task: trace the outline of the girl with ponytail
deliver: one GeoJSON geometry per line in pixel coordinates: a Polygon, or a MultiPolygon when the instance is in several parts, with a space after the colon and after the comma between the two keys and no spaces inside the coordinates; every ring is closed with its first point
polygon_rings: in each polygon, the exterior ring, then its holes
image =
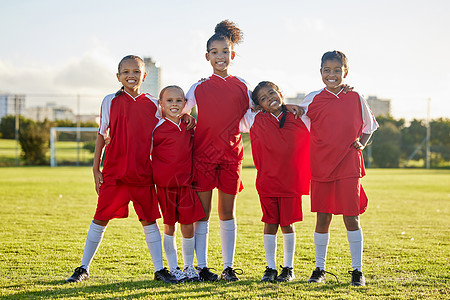
{"type": "Polygon", "coordinates": [[[242,190],[241,174],[243,155],[243,146],[239,126],[240,121],[248,109],[251,102],[251,93],[247,84],[243,79],[229,74],[229,67],[231,62],[235,57],[235,45],[242,41],[243,35],[241,30],[232,22],[226,20],[219,23],[215,28],[215,32],[207,42],[205,58],[212,66],[213,74],[205,80],[194,84],[187,93],[187,104],[184,111],[189,113],[194,106],[198,105],[198,114],[197,125],[194,137],[193,162],[194,170],[194,186],[203,206],[206,216],[195,224],[196,252],[200,278],[205,281],[218,281],[218,275],[211,272],[207,264],[208,231],[213,189],[218,188],[218,206],[223,262],[223,271],[220,278],[227,281],[234,281],[239,280],[233,267],[236,239],[235,204],[237,194],[242,190]]]}

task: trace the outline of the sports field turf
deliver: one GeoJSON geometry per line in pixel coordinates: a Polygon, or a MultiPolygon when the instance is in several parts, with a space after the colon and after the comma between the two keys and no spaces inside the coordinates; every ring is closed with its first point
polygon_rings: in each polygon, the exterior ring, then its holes
{"type": "MultiPolygon", "coordinates": [[[[265,267],[260,206],[254,187],[255,169],[244,169],[244,191],[239,195],[237,209],[238,234],[235,267],[245,270],[240,282],[196,283],[169,285],[153,281],[153,269],[141,226],[132,208],[128,219],[111,221],[99,250],[90,268],[91,280],[76,284],[63,284],[65,280],[80,263],[86,235],[96,204],[91,167],[63,167],[57,168],[41,167],[0,168],[0,299],[303,299],[320,297],[334,299],[450,299],[450,170],[414,170],[396,169],[390,170],[370,169],[362,182],[369,197],[369,209],[361,218],[364,235],[364,267],[367,285],[361,288],[349,287],[351,263],[344,225],[341,217],[335,217],[332,223],[331,238],[328,254],[327,269],[339,276],[340,284],[330,276],[327,284],[307,284],[306,280],[314,269],[314,255],[313,236],[315,215],[309,212],[309,197],[303,200],[304,221],[296,224],[297,239],[294,269],[296,278],[293,282],[276,284],[259,282],[265,267]]],[[[221,257],[216,198],[214,199],[209,244],[209,265],[221,271],[221,257]]],[[[282,236],[278,235],[278,264],[282,264],[282,236]]],[[[181,245],[180,233],[176,242],[181,245]]],[[[179,250],[179,263],[183,262],[179,250]]]]}

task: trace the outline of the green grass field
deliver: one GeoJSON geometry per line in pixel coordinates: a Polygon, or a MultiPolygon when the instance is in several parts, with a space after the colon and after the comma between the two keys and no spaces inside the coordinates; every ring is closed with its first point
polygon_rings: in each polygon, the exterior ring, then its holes
{"type": "MultiPolygon", "coordinates": [[[[63,284],[65,280],[80,263],[86,235],[96,206],[96,195],[94,191],[91,168],[87,167],[74,168],[22,167],[20,168],[0,168],[0,299],[302,299],[315,298],[340,299],[450,299],[450,217],[450,170],[388,170],[370,169],[363,183],[370,200],[368,211],[361,217],[364,234],[364,271],[368,286],[360,288],[349,287],[351,263],[344,225],[341,217],[335,217],[332,225],[327,268],[338,276],[342,283],[337,283],[331,276],[326,284],[307,284],[306,280],[314,269],[314,255],[313,236],[315,217],[309,210],[309,197],[303,200],[304,221],[296,224],[297,240],[294,270],[297,279],[289,283],[271,284],[259,282],[265,267],[260,206],[254,187],[255,169],[244,169],[244,191],[239,195],[237,207],[238,236],[235,266],[244,270],[241,281],[233,283],[194,283],[169,285],[153,281],[153,268],[145,241],[143,231],[132,208],[128,219],[111,221],[99,250],[90,268],[91,280],[77,284],[63,284]]],[[[210,227],[209,262],[217,271],[221,270],[221,255],[216,200],[210,227]]],[[[278,264],[282,263],[282,236],[278,235],[278,264]]],[[[179,263],[183,262],[179,251],[179,263]]]]}

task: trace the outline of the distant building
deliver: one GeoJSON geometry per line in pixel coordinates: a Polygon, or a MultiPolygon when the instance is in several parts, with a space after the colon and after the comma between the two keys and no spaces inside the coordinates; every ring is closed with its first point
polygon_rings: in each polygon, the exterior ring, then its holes
{"type": "Polygon", "coordinates": [[[76,121],[76,117],[74,113],[73,113],[71,109],[63,106],[57,106],[55,102],[51,102],[43,106],[39,106],[28,108],[26,110],[26,117],[27,117],[35,121],[43,121],[46,119],[50,121],[65,120],[76,121]]]}
{"type": "Polygon", "coordinates": [[[302,93],[296,93],[298,94],[294,97],[286,97],[285,99],[285,103],[290,104],[294,104],[298,105],[302,103],[304,98],[305,98],[306,94],[302,93]]]}
{"type": "Polygon", "coordinates": [[[375,117],[382,116],[386,116],[391,114],[391,100],[389,99],[380,99],[376,96],[370,96],[366,99],[375,117]]]}
{"type": "Polygon", "coordinates": [[[17,111],[19,115],[24,115],[25,111],[25,95],[0,94],[0,119],[8,115],[16,115],[16,111],[17,111]]]}
{"type": "Polygon", "coordinates": [[[161,70],[159,62],[153,61],[152,57],[144,57],[145,68],[147,73],[147,76],[145,80],[141,86],[141,91],[147,93],[149,93],[155,97],[159,97],[159,92],[161,88],[161,70]]]}

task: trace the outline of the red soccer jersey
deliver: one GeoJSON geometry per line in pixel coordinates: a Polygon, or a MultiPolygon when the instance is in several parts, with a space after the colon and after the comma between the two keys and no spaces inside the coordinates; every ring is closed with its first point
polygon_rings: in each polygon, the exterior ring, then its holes
{"type": "Polygon", "coordinates": [[[162,119],[153,132],[153,147],[152,151],[153,173],[153,178],[156,185],[163,187],[178,187],[191,185],[192,179],[192,164],[193,130],[186,130],[187,124],[181,121],[179,125],[167,119],[162,119]]]}
{"type": "Polygon", "coordinates": [[[378,126],[370,110],[365,102],[357,92],[350,92],[346,94],[342,92],[335,94],[324,89],[310,94],[304,99],[308,105],[306,115],[311,120],[310,130],[311,144],[310,142],[311,164],[311,177],[313,180],[326,182],[344,178],[355,177],[363,177],[365,174],[364,164],[361,151],[357,150],[353,147],[353,142],[364,133],[372,133],[378,126]]]}
{"type": "Polygon", "coordinates": [[[198,113],[197,124],[194,137],[194,160],[212,163],[239,163],[243,158],[243,150],[242,139],[239,130],[239,122],[249,107],[250,99],[250,92],[245,82],[238,78],[230,75],[224,78],[217,75],[213,75],[206,80],[193,85],[187,94],[188,102],[185,111],[189,110],[196,104],[198,108],[198,113]]]}
{"type": "Polygon", "coordinates": [[[109,127],[111,140],[109,144],[106,148],[105,159],[103,169],[104,183],[117,184],[122,183],[141,186],[149,185],[153,185],[152,174],[152,166],[150,158],[150,153],[152,132],[159,120],[159,114],[157,100],[147,94],[142,94],[135,98],[125,92],[117,96],[109,95],[103,100],[99,133],[104,135],[109,127]]]}
{"type": "Polygon", "coordinates": [[[257,170],[256,187],[260,196],[265,197],[296,197],[309,194],[310,180],[309,139],[309,132],[305,125],[301,119],[295,119],[293,114],[287,112],[285,123],[283,128],[279,128],[279,121],[282,115],[276,117],[270,113],[258,112],[250,129],[250,133],[253,157],[254,163],[257,170]]]}

